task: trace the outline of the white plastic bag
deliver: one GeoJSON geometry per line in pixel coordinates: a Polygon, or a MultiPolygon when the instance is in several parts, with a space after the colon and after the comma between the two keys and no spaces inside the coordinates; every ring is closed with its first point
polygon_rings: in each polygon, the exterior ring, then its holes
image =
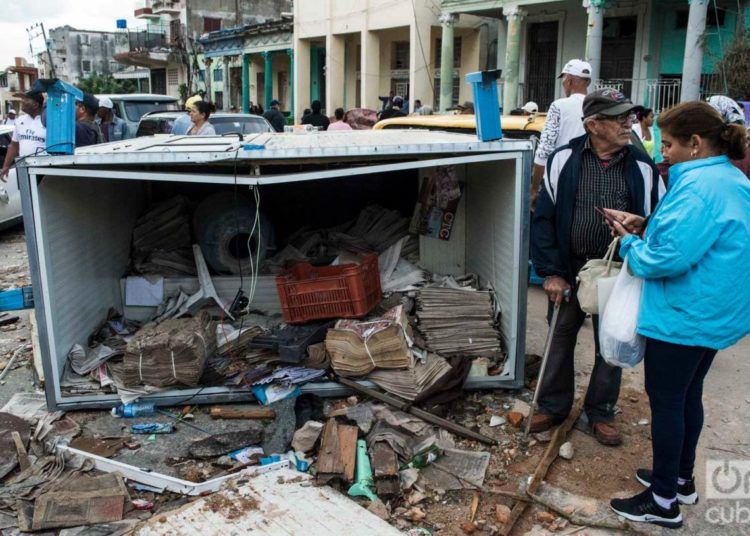
{"type": "MultiPolygon", "coordinates": [[[[641,299],[643,280],[630,274],[627,267],[626,259],[616,279],[614,285],[601,313],[599,330],[600,346],[600,352],[605,361],[610,365],[625,368],[631,368],[637,365],[643,358],[645,351],[645,338],[637,333],[637,323],[641,299]]],[[[600,285],[601,291],[606,292],[607,285],[600,285]]]]}

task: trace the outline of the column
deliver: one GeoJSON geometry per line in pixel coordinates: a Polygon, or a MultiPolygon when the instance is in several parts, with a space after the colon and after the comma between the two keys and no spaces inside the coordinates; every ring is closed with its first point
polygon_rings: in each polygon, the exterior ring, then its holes
{"type": "Polygon", "coordinates": [[[250,111],[250,54],[242,54],[242,112],[246,114],[250,111]]]}
{"type": "Polygon", "coordinates": [[[345,41],[343,36],[335,35],[328,33],[326,37],[325,74],[325,83],[326,85],[324,106],[327,114],[332,115],[334,110],[339,107],[343,106],[344,92],[344,87],[345,41]]]}
{"type": "Polygon", "coordinates": [[[298,123],[302,115],[303,110],[309,100],[310,95],[309,90],[311,86],[311,50],[310,41],[297,39],[294,42],[295,47],[294,52],[295,61],[293,71],[294,87],[299,90],[304,92],[295,96],[294,121],[298,123]]]}
{"type": "Polygon", "coordinates": [[[452,107],[454,55],[454,24],[456,20],[456,16],[451,13],[442,13],[439,18],[442,30],[441,37],[440,86],[440,91],[439,108],[441,112],[445,112],[452,107]]]}
{"type": "Polygon", "coordinates": [[[378,98],[379,94],[380,74],[380,38],[378,34],[372,31],[362,30],[361,35],[361,70],[360,75],[361,93],[361,107],[374,110],[380,110],[381,104],[378,98]]]}
{"type": "Polygon", "coordinates": [[[206,100],[213,100],[212,87],[212,58],[204,58],[205,70],[206,76],[205,74],[206,94],[206,100]]]}
{"type": "Polygon", "coordinates": [[[292,119],[294,119],[295,115],[295,106],[294,87],[295,89],[294,80],[294,75],[295,71],[294,66],[294,50],[290,48],[286,50],[289,57],[289,63],[290,61],[289,70],[289,108],[292,119]]]}
{"type": "Polygon", "coordinates": [[[505,70],[505,61],[507,41],[507,27],[505,19],[498,19],[498,24],[497,28],[498,32],[497,37],[497,59],[496,61],[497,69],[505,70]]]}
{"type": "Polygon", "coordinates": [[[505,67],[503,75],[503,112],[507,114],[518,105],[521,30],[522,22],[525,12],[517,6],[503,7],[503,14],[506,18],[507,22],[507,35],[506,44],[505,67]]]}
{"type": "Polygon", "coordinates": [[[431,23],[429,19],[423,20],[417,18],[410,23],[410,48],[409,81],[409,112],[413,112],[415,99],[419,99],[424,103],[430,103],[434,101],[433,79],[434,73],[431,63],[431,23]]]}
{"type": "Polygon", "coordinates": [[[231,87],[230,64],[231,56],[224,56],[223,59],[224,74],[223,77],[223,103],[222,110],[226,112],[230,111],[231,103],[231,87]]]}
{"type": "Polygon", "coordinates": [[[264,109],[270,109],[270,104],[273,99],[272,95],[273,89],[272,53],[269,51],[263,51],[262,55],[264,59],[264,101],[264,109]]]}
{"type": "Polygon", "coordinates": [[[606,6],[606,0],[583,0],[583,6],[587,9],[588,15],[585,56],[585,60],[591,64],[592,70],[591,77],[594,85],[600,78],[600,72],[602,49],[604,18],[604,13],[606,6]]]}
{"type": "Polygon", "coordinates": [[[683,63],[682,85],[680,102],[686,102],[700,99],[700,81],[703,63],[703,35],[705,31],[708,4],[708,0],[689,0],[690,5],[683,63]]]}

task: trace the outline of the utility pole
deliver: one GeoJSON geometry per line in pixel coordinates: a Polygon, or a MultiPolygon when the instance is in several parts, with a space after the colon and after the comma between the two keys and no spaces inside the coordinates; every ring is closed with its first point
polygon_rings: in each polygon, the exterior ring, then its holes
{"type": "Polygon", "coordinates": [[[681,102],[700,100],[700,83],[703,64],[703,36],[705,32],[706,25],[707,11],[709,0],[690,0],[690,5],[684,56],[681,95],[681,102]]]}
{"type": "Polygon", "coordinates": [[[51,78],[56,78],[55,70],[48,44],[46,33],[43,23],[36,23],[26,29],[29,40],[30,52],[32,57],[35,56],[33,48],[33,41],[41,35],[44,41],[44,45],[49,63],[51,78]]]}

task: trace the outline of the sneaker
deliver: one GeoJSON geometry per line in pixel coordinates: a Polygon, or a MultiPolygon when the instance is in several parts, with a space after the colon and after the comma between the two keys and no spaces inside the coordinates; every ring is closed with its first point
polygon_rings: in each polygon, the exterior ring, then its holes
{"type": "MultiPolygon", "coordinates": [[[[678,483],[677,492],[677,498],[680,504],[687,505],[693,505],[698,503],[699,499],[695,486],[694,478],[692,478],[684,484],[680,485],[678,483]]],[[[647,469],[638,469],[636,472],[636,477],[639,482],[646,487],[650,487],[652,482],[652,471],[647,469]]]]}
{"type": "Polygon", "coordinates": [[[630,498],[622,499],[614,499],[610,501],[610,507],[614,512],[628,520],[639,522],[645,522],[669,528],[678,528],[682,526],[682,518],[679,507],[678,501],[675,500],[669,509],[663,508],[657,504],[653,497],[652,491],[649,489],[641,493],[630,498]]]}

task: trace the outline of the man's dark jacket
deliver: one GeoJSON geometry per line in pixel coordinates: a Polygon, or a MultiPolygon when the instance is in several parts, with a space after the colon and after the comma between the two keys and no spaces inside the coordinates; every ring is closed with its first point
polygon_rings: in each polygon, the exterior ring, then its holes
{"type": "MultiPolygon", "coordinates": [[[[549,157],[532,219],[531,238],[531,254],[535,272],[541,276],[560,276],[573,284],[581,266],[573,260],[571,250],[571,232],[579,179],[582,168],[582,156],[588,134],[571,140],[569,144],[559,148],[549,157]]],[[[657,168],[646,153],[629,144],[625,149],[624,166],[625,178],[630,192],[628,212],[648,217],[655,208],[665,189],[657,168]]]]}

